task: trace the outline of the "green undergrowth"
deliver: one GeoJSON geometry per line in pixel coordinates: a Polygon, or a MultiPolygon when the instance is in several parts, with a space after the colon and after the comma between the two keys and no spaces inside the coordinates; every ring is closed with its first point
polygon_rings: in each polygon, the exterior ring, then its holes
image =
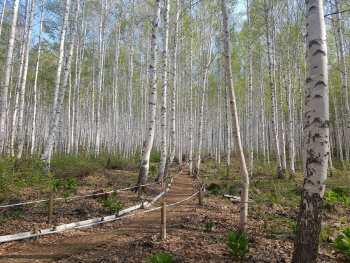
{"type": "MultiPolygon", "coordinates": [[[[21,197],[21,189],[30,187],[32,191],[41,190],[46,190],[60,192],[66,195],[70,192],[76,192],[79,181],[85,177],[97,171],[107,169],[132,170],[137,170],[137,167],[140,162],[140,152],[138,151],[134,156],[124,157],[121,154],[116,156],[111,156],[107,153],[101,153],[98,157],[86,152],[80,153],[77,157],[72,154],[57,153],[52,155],[51,162],[50,171],[44,175],[43,170],[44,165],[39,158],[23,157],[19,159],[15,157],[8,157],[2,156],[0,159],[0,203],[5,201],[14,197],[21,197]]],[[[158,163],[161,155],[155,151],[151,151],[150,163],[158,163]]]]}

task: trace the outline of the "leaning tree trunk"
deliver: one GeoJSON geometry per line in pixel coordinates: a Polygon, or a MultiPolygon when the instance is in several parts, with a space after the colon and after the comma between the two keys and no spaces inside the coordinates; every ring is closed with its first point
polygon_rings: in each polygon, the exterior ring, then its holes
{"type": "Polygon", "coordinates": [[[294,244],[293,263],[312,263],[317,261],[318,252],[319,236],[321,230],[322,220],[323,197],[325,190],[325,186],[327,175],[329,148],[329,101],[327,55],[326,32],[323,11],[323,0],[310,0],[306,1],[307,19],[307,58],[306,56],[307,65],[305,111],[304,136],[304,160],[303,164],[304,174],[304,188],[301,199],[296,236],[294,244]]]}
{"type": "Polygon", "coordinates": [[[150,88],[149,111],[147,132],[147,136],[142,148],[141,165],[137,184],[145,184],[147,181],[149,169],[149,160],[154,138],[155,130],[156,112],[157,90],[157,62],[158,40],[158,28],[160,17],[160,0],[155,0],[154,11],[152,25],[151,53],[150,70],[150,88]]]}
{"type": "Polygon", "coordinates": [[[240,208],[240,220],[238,228],[238,232],[242,232],[246,230],[247,217],[248,209],[248,202],[249,180],[248,173],[243,152],[243,149],[241,144],[240,133],[237,111],[235,95],[233,87],[233,80],[231,66],[230,40],[230,33],[228,23],[228,15],[226,3],[226,0],[222,0],[223,29],[225,34],[224,45],[225,54],[226,76],[228,84],[228,89],[230,97],[230,102],[232,118],[234,141],[235,139],[235,145],[236,153],[238,157],[240,165],[240,172],[242,180],[242,186],[240,208]]]}
{"type": "Polygon", "coordinates": [[[161,113],[162,117],[161,130],[162,134],[161,145],[161,157],[157,177],[157,181],[161,180],[164,176],[164,171],[166,162],[167,152],[167,96],[167,92],[168,80],[167,76],[168,58],[168,49],[169,27],[169,14],[170,4],[169,0],[165,1],[164,25],[163,55],[162,90],[162,99],[161,104],[162,102],[161,113]]]}
{"type": "Polygon", "coordinates": [[[13,53],[14,46],[14,42],[18,12],[19,0],[15,0],[13,4],[13,14],[11,24],[10,35],[8,45],[8,50],[6,59],[5,63],[3,79],[1,84],[0,95],[0,155],[3,151],[5,135],[5,131],[7,110],[7,101],[10,78],[11,69],[13,53]]]}
{"type": "Polygon", "coordinates": [[[48,172],[50,167],[51,155],[52,149],[56,134],[58,130],[58,126],[61,115],[63,104],[65,92],[68,84],[68,76],[70,72],[71,67],[71,63],[76,32],[77,32],[77,21],[79,12],[80,4],[80,0],[77,0],[75,13],[74,18],[74,25],[71,34],[71,41],[64,70],[61,89],[57,103],[57,106],[55,112],[54,118],[51,124],[48,137],[47,138],[42,152],[40,158],[45,164],[44,173],[48,172]]]}
{"type": "Polygon", "coordinates": [[[25,56],[22,81],[20,88],[19,107],[19,112],[17,128],[18,143],[17,158],[21,158],[23,150],[25,138],[24,130],[25,128],[23,124],[24,109],[25,89],[26,85],[28,68],[29,60],[30,42],[31,38],[33,21],[34,14],[35,0],[32,0],[32,1],[29,26],[28,31],[27,40],[25,41],[26,45],[25,50],[25,56]]]}

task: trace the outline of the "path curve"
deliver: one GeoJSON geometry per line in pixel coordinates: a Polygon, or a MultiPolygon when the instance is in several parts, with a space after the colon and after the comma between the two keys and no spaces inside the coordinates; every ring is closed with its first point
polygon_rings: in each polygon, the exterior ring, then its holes
{"type": "MultiPolygon", "coordinates": [[[[160,232],[160,210],[156,210],[148,213],[129,218],[123,221],[122,225],[117,221],[108,223],[100,229],[93,227],[81,230],[78,235],[66,236],[70,234],[66,232],[58,234],[53,238],[52,235],[42,236],[37,239],[33,239],[13,242],[5,244],[0,244],[0,263],[15,262],[23,263],[24,262],[55,262],[59,260],[87,252],[88,251],[98,250],[103,247],[108,247],[109,244],[119,239],[134,237],[144,234],[154,235],[160,232]]],[[[183,200],[195,193],[193,185],[197,182],[188,176],[188,167],[180,174],[175,176],[170,191],[157,201],[155,206],[159,206],[163,202],[170,204],[183,200]]],[[[198,202],[198,198],[194,197],[178,205],[167,207],[167,225],[176,224],[177,218],[188,211],[193,210],[198,202]]]]}

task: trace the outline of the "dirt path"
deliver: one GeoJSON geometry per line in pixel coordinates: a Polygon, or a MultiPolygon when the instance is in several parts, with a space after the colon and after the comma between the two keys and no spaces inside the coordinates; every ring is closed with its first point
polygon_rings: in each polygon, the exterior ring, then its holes
{"type": "MultiPolygon", "coordinates": [[[[147,235],[148,236],[157,235],[160,231],[160,210],[157,210],[121,221],[112,222],[98,227],[92,227],[76,231],[71,231],[39,237],[38,239],[25,240],[4,244],[0,244],[0,262],[58,262],[67,262],[71,256],[77,257],[86,255],[86,253],[103,249],[108,248],[113,244],[114,249],[119,245],[126,241],[147,235]]],[[[184,199],[192,195],[195,191],[193,185],[198,183],[189,177],[187,168],[181,174],[174,176],[174,180],[170,191],[157,201],[155,205],[159,206],[161,202],[167,202],[168,205],[184,199]]],[[[177,224],[179,217],[189,211],[194,210],[198,202],[198,198],[193,198],[180,204],[167,208],[167,224],[169,228],[177,224]]],[[[118,260],[111,262],[119,262],[118,260]]]]}

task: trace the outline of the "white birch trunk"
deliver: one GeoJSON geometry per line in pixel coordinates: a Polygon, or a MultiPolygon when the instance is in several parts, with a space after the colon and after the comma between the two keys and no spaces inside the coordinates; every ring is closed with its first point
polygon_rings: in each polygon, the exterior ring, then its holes
{"type": "Polygon", "coordinates": [[[327,176],[329,149],[329,113],[327,49],[326,36],[326,31],[323,12],[323,0],[310,0],[306,2],[307,20],[307,54],[306,58],[307,64],[306,92],[304,134],[304,160],[303,164],[304,174],[304,188],[301,199],[296,236],[294,244],[294,250],[292,262],[297,263],[307,262],[312,263],[317,262],[319,242],[319,235],[321,231],[323,208],[323,198],[325,190],[327,176]]]}
{"type": "Polygon", "coordinates": [[[44,12],[45,0],[43,0],[42,3],[41,19],[40,24],[38,50],[35,73],[35,77],[33,89],[33,104],[34,102],[33,108],[32,127],[31,142],[31,146],[30,155],[33,155],[36,143],[36,136],[35,138],[37,123],[36,119],[37,111],[37,84],[39,68],[40,59],[42,43],[42,34],[43,22],[44,12]]]}
{"type": "Polygon", "coordinates": [[[164,20],[164,24],[163,47],[163,60],[162,83],[162,92],[161,105],[162,103],[161,110],[161,119],[162,117],[161,128],[162,135],[161,142],[161,157],[157,177],[157,181],[161,180],[164,176],[164,171],[166,162],[167,152],[167,92],[168,80],[167,76],[168,64],[168,49],[169,27],[169,16],[170,2],[169,0],[165,0],[164,20]]]}
{"type": "MultiPolygon", "coordinates": [[[[62,85],[59,98],[57,103],[57,107],[55,113],[54,119],[50,127],[49,133],[45,143],[44,148],[41,154],[40,159],[44,162],[45,166],[44,168],[44,172],[48,172],[50,167],[51,155],[52,149],[54,142],[56,133],[58,130],[58,126],[62,111],[65,92],[67,88],[68,76],[70,72],[72,58],[75,38],[76,33],[77,29],[77,20],[80,7],[80,0],[77,0],[75,12],[74,17],[74,25],[71,34],[71,42],[69,48],[62,81],[62,85]]],[[[69,10],[69,5],[68,8],[69,10]]]]}
{"type": "Polygon", "coordinates": [[[158,58],[157,60],[158,42],[158,29],[160,17],[160,0],[155,0],[153,17],[152,26],[151,51],[150,72],[150,90],[151,88],[149,103],[149,116],[148,123],[147,136],[145,141],[143,145],[141,159],[141,165],[137,184],[145,184],[147,181],[149,169],[149,162],[150,154],[153,144],[155,129],[156,113],[157,91],[157,66],[158,58]]]}
{"type": "Polygon", "coordinates": [[[19,0],[15,0],[13,4],[13,12],[11,24],[10,34],[7,53],[4,70],[4,76],[2,80],[0,93],[0,155],[3,151],[5,136],[5,130],[7,115],[6,117],[7,111],[7,101],[9,85],[11,69],[13,53],[14,46],[14,42],[16,27],[18,12],[19,0]]]}
{"type": "Polygon", "coordinates": [[[241,198],[240,207],[240,219],[238,229],[239,232],[242,232],[246,230],[248,207],[249,178],[242,147],[241,142],[240,135],[240,131],[237,112],[235,95],[233,85],[233,80],[231,66],[230,40],[230,33],[228,23],[228,16],[226,4],[226,0],[222,0],[223,29],[225,35],[224,46],[225,54],[226,76],[228,83],[228,88],[230,96],[230,102],[232,118],[233,134],[234,136],[236,153],[239,160],[240,167],[240,171],[242,182],[241,198]]]}
{"type": "Polygon", "coordinates": [[[31,38],[33,21],[35,4],[35,0],[32,0],[32,1],[29,26],[25,49],[25,57],[24,64],[22,81],[20,89],[19,110],[18,122],[17,126],[18,146],[17,154],[17,158],[21,158],[23,150],[25,137],[23,124],[24,108],[24,100],[27,77],[28,68],[29,60],[30,42],[31,38]]]}

